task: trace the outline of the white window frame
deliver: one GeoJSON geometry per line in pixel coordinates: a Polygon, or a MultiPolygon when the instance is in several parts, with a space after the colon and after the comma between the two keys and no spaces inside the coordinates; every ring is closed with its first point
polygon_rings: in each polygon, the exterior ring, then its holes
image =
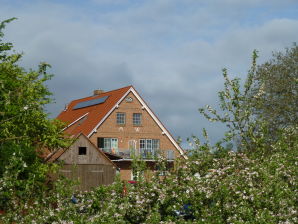
{"type": "Polygon", "coordinates": [[[104,151],[111,151],[109,150],[114,151],[112,150],[118,151],[118,139],[116,138],[104,138],[104,151]]]}
{"type": "Polygon", "coordinates": [[[140,139],[139,146],[140,152],[144,154],[145,153],[151,153],[153,155],[157,153],[157,152],[160,148],[160,139],[140,139]]]}

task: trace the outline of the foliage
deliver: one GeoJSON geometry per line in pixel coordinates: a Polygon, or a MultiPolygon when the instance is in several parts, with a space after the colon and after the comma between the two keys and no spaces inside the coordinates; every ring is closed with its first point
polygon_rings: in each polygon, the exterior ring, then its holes
{"type": "MultiPolygon", "coordinates": [[[[43,109],[43,106],[52,100],[48,97],[51,95],[44,83],[51,78],[51,75],[47,74],[46,70],[49,65],[45,63],[40,63],[38,71],[32,70],[28,71],[16,64],[21,60],[22,55],[17,53],[11,54],[7,54],[12,48],[12,43],[1,43],[0,48],[0,144],[22,143],[22,144],[53,148],[64,144],[64,140],[61,133],[61,125],[56,121],[49,120],[43,109]]],[[[0,25],[0,37],[3,37],[2,29],[6,26],[4,25],[12,20],[12,19],[4,21],[0,25]]]]}
{"type": "MultiPolygon", "coordinates": [[[[44,83],[52,77],[46,73],[47,63],[41,63],[37,72],[33,70],[27,71],[18,65],[22,55],[17,53],[10,53],[13,47],[11,43],[3,43],[1,38],[0,49],[0,176],[3,174],[5,166],[9,163],[11,156],[21,148],[27,152],[22,154],[28,158],[26,162],[30,161],[29,155],[31,155],[31,160],[35,161],[36,151],[41,151],[46,148],[49,150],[59,147],[63,147],[67,144],[61,132],[61,125],[58,121],[48,119],[46,114],[43,109],[44,105],[52,101],[49,97],[51,94],[44,83]]],[[[15,18],[0,22],[0,39],[3,35],[2,30],[6,24],[15,18]]]]}
{"type": "Polygon", "coordinates": [[[228,129],[223,140],[217,143],[217,147],[221,147],[221,143],[225,142],[238,141],[238,149],[243,150],[249,149],[250,150],[263,146],[265,142],[263,136],[266,131],[267,124],[262,119],[256,119],[252,105],[257,103],[251,96],[254,77],[256,76],[256,67],[257,51],[253,51],[252,65],[248,73],[247,78],[242,88],[241,83],[239,78],[230,79],[226,69],[223,69],[224,85],[224,90],[220,91],[218,94],[220,102],[220,107],[223,112],[219,112],[208,105],[204,108],[200,108],[199,112],[205,116],[210,122],[221,122],[225,124],[228,129]]]}
{"type": "MultiPolygon", "coordinates": [[[[43,72],[26,72],[12,61],[9,55],[2,54],[1,69],[1,78],[6,77],[8,88],[13,87],[24,89],[23,93],[34,93],[27,99],[13,94],[2,89],[5,107],[1,100],[1,109],[5,124],[0,126],[2,143],[0,148],[4,152],[10,152],[10,160],[5,164],[0,181],[0,210],[4,210],[4,214],[0,214],[0,223],[189,223],[277,223],[281,224],[298,223],[297,213],[298,201],[298,165],[297,161],[298,153],[298,129],[297,125],[286,127],[276,134],[276,139],[268,148],[266,122],[255,117],[253,109],[249,105],[254,104],[250,96],[253,79],[256,73],[256,51],[253,56],[253,64],[242,91],[239,79],[229,79],[224,69],[225,90],[219,93],[221,101],[221,108],[225,111],[224,115],[220,115],[210,107],[206,107],[211,115],[204,110],[200,110],[209,120],[225,122],[230,129],[223,141],[230,141],[233,137],[240,136],[240,145],[243,150],[231,151],[218,144],[212,147],[208,141],[203,145],[195,136],[192,143],[193,151],[188,160],[178,159],[172,170],[167,170],[167,161],[160,156],[157,166],[161,168],[152,175],[144,178],[139,174],[147,172],[144,161],[138,161],[137,157],[133,166],[138,181],[133,185],[117,180],[112,185],[99,187],[89,192],[78,192],[73,195],[72,189],[65,180],[60,179],[52,181],[53,174],[59,167],[42,164],[36,155],[34,145],[59,145],[60,135],[53,135],[57,127],[51,128],[54,124],[43,119],[42,107],[47,101],[48,92],[43,84],[45,80],[33,79],[26,75],[34,73],[33,77],[39,77],[43,72]],[[34,124],[33,118],[41,118],[44,129],[37,123],[35,135],[27,137],[28,130],[35,127],[25,127],[34,124]],[[12,80],[7,76],[2,76],[2,71],[9,67],[15,76],[15,81],[21,85],[14,84],[12,80]],[[16,120],[26,129],[22,132],[18,127],[14,127],[16,120]],[[35,92],[33,85],[38,87],[39,91],[35,92]],[[21,123],[21,118],[30,123],[21,123]],[[9,102],[17,102],[15,107],[9,102]],[[32,112],[28,112],[32,105],[32,112]],[[37,100],[35,105],[32,99],[37,100]],[[28,87],[22,87],[25,83],[28,87]]],[[[203,131],[204,136],[208,140],[207,132],[203,131]]],[[[5,81],[1,79],[1,84],[5,81]]]]}
{"type": "MultiPolygon", "coordinates": [[[[57,121],[48,119],[43,107],[52,100],[48,97],[51,95],[44,83],[52,76],[46,73],[47,63],[41,63],[37,71],[31,70],[27,71],[18,65],[22,55],[11,51],[14,46],[10,43],[4,43],[2,39],[4,35],[2,31],[5,27],[5,25],[16,18],[11,18],[0,23],[0,210],[13,211],[13,213],[8,213],[4,220],[14,221],[23,215],[28,214],[28,206],[35,206],[34,203],[47,203],[52,201],[55,196],[48,197],[49,194],[54,195],[59,195],[59,185],[64,185],[68,183],[59,179],[53,183],[50,173],[54,174],[57,169],[56,165],[43,163],[40,153],[43,154],[47,150],[68,145],[68,141],[65,140],[61,131],[61,124],[57,121]],[[48,198],[48,201],[44,201],[43,198],[48,198]]],[[[63,187],[60,192],[65,192],[66,187],[63,187]]]]}
{"type": "Polygon", "coordinates": [[[252,95],[254,114],[266,121],[269,125],[270,129],[270,134],[272,139],[277,134],[278,130],[286,127],[298,125],[298,45],[293,44],[292,48],[286,48],[285,53],[278,52],[273,54],[272,59],[257,67],[256,73],[253,82],[252,95]]]}
{"type": "Polygon", "coordinates": [[[297,176],[298,168],[296,159],[298,155],[298,129],[291,128],[284,132],[270,150],[260,148],[256,153],[250,153],[226,151],[215,153],[208,151],[204,145],[196,145],[196,156],[186,161],[180,161],[172,171],[162,178],[156,173],[150,181],[144,179],[132,185],[118,181],[109,186],[101,186],[89,192],[79,192],[75,195],[78,201],[77,205],[70,201],[71,193],[65,194],[58,192],[46,195],[39,201],[33,198],[31,202],[24,205],[18,211],[20,215],[16,216],[15,210],[10,210],[1,218],[9,223],[14,220],[20,223],[34,222],[39,223],[148,223],[297,223],[298,180],[297,176]],[[190,214],[189,219],[176,215],[187,203],[190,207],[190,214]],[[26,208],[26,215],[22,209],[26,208]]]}

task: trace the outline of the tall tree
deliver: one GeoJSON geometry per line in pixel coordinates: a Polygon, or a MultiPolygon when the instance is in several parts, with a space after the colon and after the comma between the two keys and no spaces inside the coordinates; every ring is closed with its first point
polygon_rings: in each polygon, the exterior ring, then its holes
{"type": "Polygon", "coordinates": [[[32,69],[28,71],[17,64],[23,55],[13,52],[12,53],[13,45],[3,41],[3,30],[6,24],[15,19],[13,18],[0,23],[0,176],[4,172],[5,166],[9,163],[10,159],[16,151],[20,151],[23,156],[32,162],[35,161],[36,149],[52,149],[65,146],[67,143],[64,138],[61,124],[55,120],[49,119],[47,114],[44,110],[44,105],[51,102],[51,94],[44,83],[51,78],[51,75],[47,74],[46,70],[49,65],[45,63],[41,63],[36,71],[32,69]]]}
{"type": "Polygon", "coordinates": [[[298,124],[298,47],[295,43],[292,48],[287,48],[285,53],[280,52],[274,53],[272,59],[257,67],[256,74],[254,78],[254,85],[252,89],[252,95],[254,111],[254,114],[268,122],[271,133],[274,136],[278,130],[286,127],[297,126],[298,124]]]}
{"type": "Polygon", "coordinates": [[[270,147],[271,143],[276,141],[284,128],[294,128],[298,126],[298,48],[296,44],[291,48],[286,50],[284,54],[279,52],[273,54],[273,58],[264,64],[257,66],[256,61],[258,52],[254,51],[252,65],[248,73],[246,81],[243,87],[240,84],[240,78],[229,79],[226,68],[223,71],[225,89],[219,92],[220,106],[223,112],[222,114],[208,105],[200,110],[203,115],[211,121],[218,121],[224,123],[229,128],[224,141],[236,140],[239,149],[255,149],[259,147],[270,147]]]}

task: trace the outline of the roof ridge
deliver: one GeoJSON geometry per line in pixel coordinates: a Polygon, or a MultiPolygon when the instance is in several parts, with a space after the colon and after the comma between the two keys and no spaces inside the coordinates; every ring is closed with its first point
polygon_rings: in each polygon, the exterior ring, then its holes
{"type": "MultiPolygon", "coordinates": [[[[133,87],[133,85],[130,85],[116,89],[101,93],[102,94],[98,95],[95,96],[101,96],[99,95],[105,94],[111,92],[116,91],[127,88],[129,87],[129,88],[133,87]]],[[[90,95],[92,96],[89,96],[81,98],[76,99],[69,101],[71,102],[79,100],[81,100],[92,97],[95,95],[90,95]]]]}

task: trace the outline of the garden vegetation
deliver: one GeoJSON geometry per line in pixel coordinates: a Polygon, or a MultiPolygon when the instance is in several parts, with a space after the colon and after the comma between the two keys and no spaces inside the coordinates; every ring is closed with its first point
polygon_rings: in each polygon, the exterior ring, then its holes
{"type": "Polygon", "coordinates": [[[64,139],[61,129],[62,125],[57,121],[48,119],[43,106],[50,102],[50,93],[44,83],[52,77],[46,73],[47,64],[41,63],[37,70],[26,70],[17,64],[23,55],[11,51],[12,44],[3,42],[3,29],[10,19],[0,23],[0,177],[0,223],[215,223],[276,223],[283,224],[298,223],[298,128],[297,121],[298,49],[295,44],[284,53],[274,54],[272,60],[257,67],[257,51],[253,53],[252,64],[243,87],[239,78],[230,79],[227,70],[223,70],[224,88],[219,94],[221,111],[217,111],[210,106],[198,110],[212,122],[222,122],[229,127],[222,140],[214,145],[209,144],[207,132],[203,131],[206,141],[202,142],[194,136],[190,140],[191,149],[188,153],[188,159],[179,159],[172,170],[167,170],[167,162],[163,157],[158,158],[157,169],[150,179],[143,177],[147,170],[143,161],[137,158],[133,168],[138,175],[136,184],[127,184],[117,179],[114,184],[107,186],[100,186],[88,192],[76,192],[73,183],[55,174],[60,167],[55,164],[44,164],[41,155],[45,149],[51,151],[70,144],[69,140],[64,139]]]}

